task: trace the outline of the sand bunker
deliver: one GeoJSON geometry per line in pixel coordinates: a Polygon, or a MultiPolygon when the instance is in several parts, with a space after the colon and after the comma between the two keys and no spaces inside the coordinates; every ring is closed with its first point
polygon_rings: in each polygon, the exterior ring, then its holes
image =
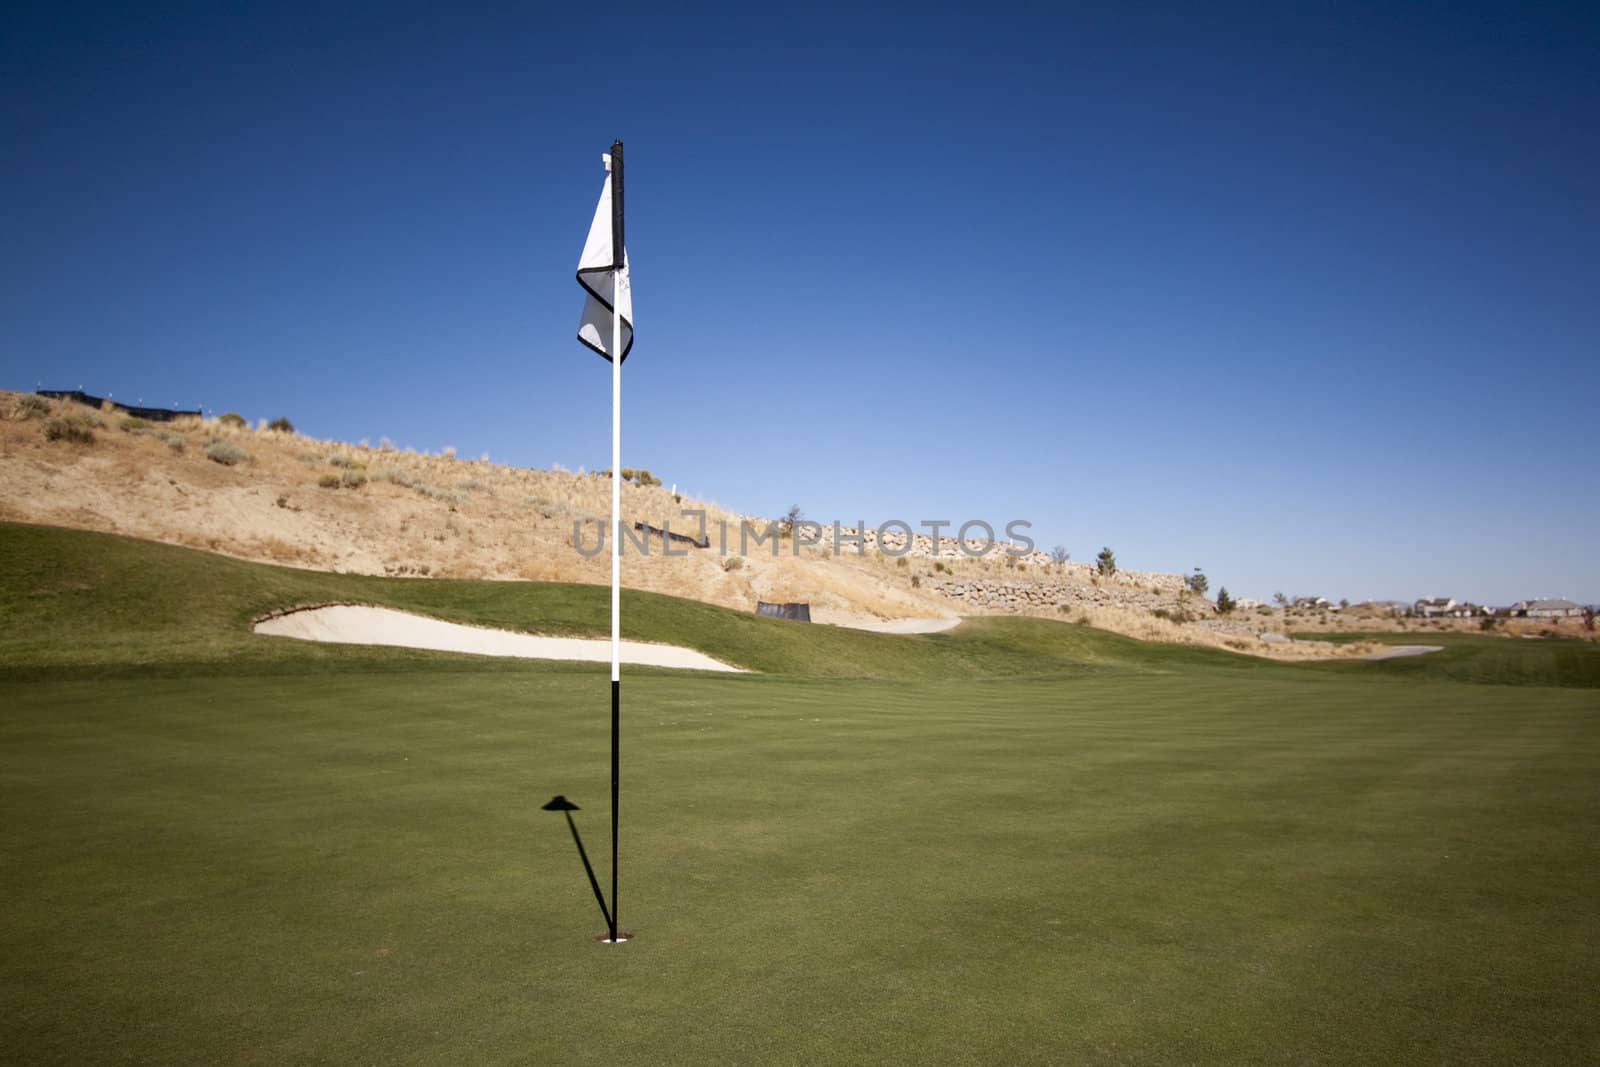
{"type": "Polygon", "coordinates": [[[1368,661],[1375,661],[1412,656],[1422,655],[1443,650],[1444,646],[1432,645],[1396,645],[1375,653],[1361,656],[1356,658],[1368,661]]]}
{"type": "Polygon", "coordinates": [[[837,621],[832,624],[844,627],[891,634],[919,634],[940,632],[951,629],[960,624],[963,619],[958,618],[912,618],[884,621],[879,620],[837,621]]]}
{"type": "MultiPolygon", "coordinates": [[[[551,637],[468,626],[378,607],[338,605],[302,610],[263,620],[254,627],[256,633],[325,642],[393,646],[484,655],[594,662],[610,662],[609,640],[551,637]]],[[[627,641],[621,642],[621,660],[629,664],[743,673],[742,669],[720,662],[697,651],[674,646],[627,641]]]]}

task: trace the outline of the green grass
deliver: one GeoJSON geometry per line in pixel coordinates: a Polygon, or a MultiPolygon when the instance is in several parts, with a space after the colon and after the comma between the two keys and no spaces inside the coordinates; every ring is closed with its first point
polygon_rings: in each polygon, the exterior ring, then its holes
{"type": "Polygon", "coordinates": [[[1362,640],[1398,645],[1442,645],[1441,651],[1422,656],[1399,658],[1371,663],[1325,664],[1323,669],[1414,680],[1447,680],[1494,685],[1600,688],[1600,644],[1575,637],[1551,638],[1527,638],[1445,632],[1423,633],[1307,634],[1297,636],[1339,642],[1362,640]]]}
{"type": "MultiPolygon", "coordinates": [[[[466,623],[563,635],[606,636],[609,632],[609,590],[601,585],[396,579],[322,573],[243,562],[201,552],[125,538],[49,527],[0,522],[0,612],[11,621],[0,634],[0,676],[42,677],[64,668],[101,675],[339,669],[360,663],[395,669],[430,669],[461,658],[408,651],[313,645],[251,634],[251,620],[295,605],[340,602],[382,605],[466,623]]],[[[978,620],[950,633],[905,637],[770,619],[658,594],[623,591],[624,638],[684,645],[757,672],[792,675],[876,678],[968,678],[1076,674],[1111,668],[1170,670],[1201,663],[1234,670],[1270,669],[1271,665],[1226,653],[1157,647],[1086,627],[1012,619],[978,620]]],[[[527,670],[513,661],[475,663],[482,670],[527,670]]]]}
{"type": "Polygon", "coordinates": [[[1493,667],[1469,645],[1409,676],[1380,663],[1289,667],[1130,642],[1065,624],[1011,620],[922,637],[858,634],[741,616],[664,598],[629,597],[629,636],[656,635],[761,667],[761,676],[629,671],[625,692],[622,924],[639,935],[625,947],[594,944],[601,922],[561,819],[537,806],[565,792],[606,875],[606,669],[316,645],[248,635],[252,612],[305,599],[395,603],[451,618],[592,634],[604,628],[604,597],[584,588],[363,579],[280,570],[90,534],[0,525],[0,796],[7,818],[0,859],[6,906],[0,925],[0,1054],[25,1063],[1579,1063],[1600,1051],[1592,994],[1600,975],[1600,700],[1533,642],[1504,642],[1525,665],[1493,667]],[[1473,685],[1448,675],[1480,663],[1473,685]],[[1504,684],[1553,676],[1566,685],[1504,684]]]}

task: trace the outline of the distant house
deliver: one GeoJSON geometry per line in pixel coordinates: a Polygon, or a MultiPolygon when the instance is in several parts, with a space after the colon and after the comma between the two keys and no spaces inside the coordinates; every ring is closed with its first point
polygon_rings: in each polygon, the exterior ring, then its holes
{"type": "Polygon", "coordinates": [[[1508,609],[1509,614],[1516,617],[1557,619],[1582,616],[1584,610],[1582,606],[1565,599],[1537,599],[1520,601],[1508,609]]]}
{"type": "Polygon", "coordinates": [[[1480,610],[1470,603],[1453,601],[1453,598],[1424,598],[1416,601],[1413,606],[1413,614],[1418,617],[1429,618],[1470,618],[1480,610]]]}
{"type": "Polygon", "coordinates": [[[1234,601],[1236,610],[1252,610],[1264,606],[1262,601],[1251,598],[1240,598],[1234,601]]]}
{"type": "Polygon", "coordinates": [[[1299,609],[1324,610],[1330,608],[1330,603],[1327,598],[1319,596],[1313,597],[1295,597],[1292,603],[1293,607],[1299,609]]]}

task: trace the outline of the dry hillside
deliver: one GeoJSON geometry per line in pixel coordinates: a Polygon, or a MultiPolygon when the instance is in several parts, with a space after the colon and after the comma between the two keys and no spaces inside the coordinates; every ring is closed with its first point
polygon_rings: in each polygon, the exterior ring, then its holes
{"type": "MultiPolygon", "coordinates": [[[[574,537],[592,551],[609,507],[609,478],[562,470],[525,469],[407,449],[326,441],[222,418],[147,424],[114,411],[0,391],[0,518],[106,531],[306,568],[400,576],[607,582],[607,555],[583,556],[574,537]]],[[[1081,563],[1055,564],[1043,553],[1010,560],[999,549],[978,560],[961,556],[954,541],[918,536],[902,559],[903,539],[895,531],[862,533],[865,550],[832,551],[830,531],[817,546],[766,543],[740,555],[741,516],[710,502],[675,497],[664,487],[627,484],[623,491],[624,520],[699,535],[685,508],[707,512],[710,548],[674,544],[675,555],[664,554],[660,537],[650,537],[648,555],[628,546],[623,561],[623,584],[752,611],[757,600],[809,602],[816,621],[852,623],[1001,612],[1072,618],[1132,634],[1285,654],[1255,640],[1260,621],[1216,620],[1210,602],[1185,594],[1180,576],[1126,571],[1104,579],[1081,563]],[[727,554],[719,545],[726,523],[727,554]]]]}

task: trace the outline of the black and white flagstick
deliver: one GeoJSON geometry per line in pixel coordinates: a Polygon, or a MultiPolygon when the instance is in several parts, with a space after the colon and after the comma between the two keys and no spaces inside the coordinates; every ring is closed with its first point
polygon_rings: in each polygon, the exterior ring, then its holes
{"type": "MultiPolygon", "coordinates": [[[[606,943],[619,943],[632,937],[619,929],[618,888],[620,769],[620,643],[621,465],[621,364],[631,345],[632,318],[623,314],[624,300],[631,307],[624,232],[623,145],[618,139],[604,156],[607,178],[579,263],[577,280],[587,295],[577,339],[612,364],[611,561],[611,902],[609,909],[579,841],[579,852],[607,921],[606,943]],[[604,313],[610,310],[611,345],[604,343],[604,313]],[[610,247],[606,248],[605,233],[609,225],[610,247]],[[624,344],[624,328],[628,330],[628,343],[624,344]],[[604,215],[609,202],[610,219],[604,215]]],[[[557,805],[547,810],[570,810],[557,805]]]]}
{"type": "Polygon", "coordinates": [[[620,710],[620,510],[621,372],[623,360],[621,321],[622,286],[626,283],[625,262],[623,186],[623,145],[619,138],[610,148],[610,165],[613,249],[612,326],[612,364],[611,565],[611,816],[612,872],[609,941],[616,944],[619,940],[618,865],[620,710]]]}

